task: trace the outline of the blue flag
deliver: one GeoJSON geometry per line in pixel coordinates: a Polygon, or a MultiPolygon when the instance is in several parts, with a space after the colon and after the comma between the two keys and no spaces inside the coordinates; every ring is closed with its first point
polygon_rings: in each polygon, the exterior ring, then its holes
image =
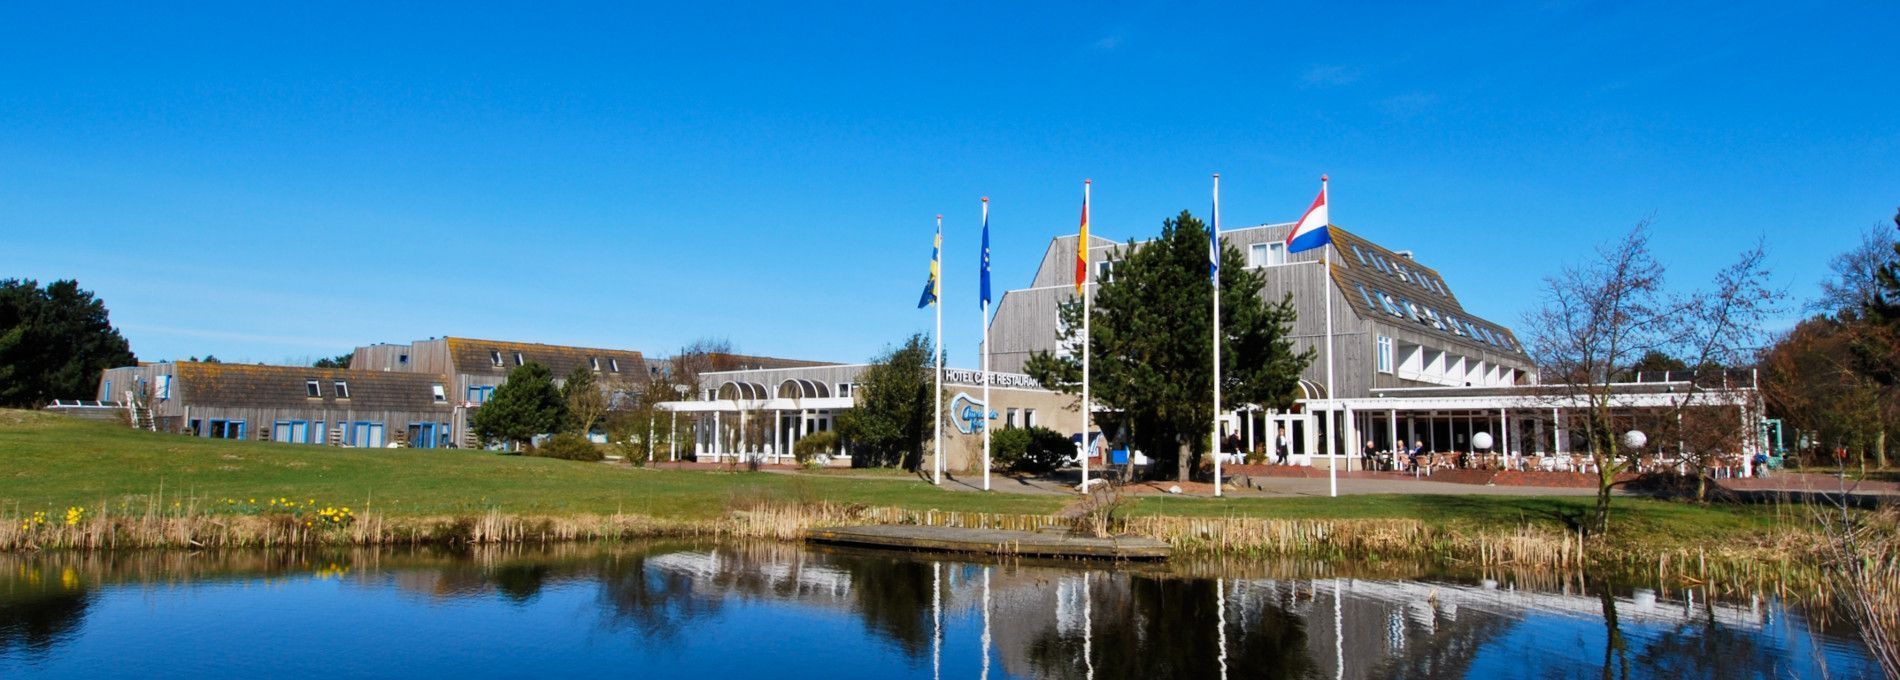
{"type": "Polygon", "coordinates": [[[1218,185],[1218,174],[1215,178],[1212,211],[1212,221],[1209,228],[1210,240],[1209,263],[1210,278],[1218,287],[1218,278],[1221,255],[1221,250],[1218,236],[1220,219],[1218,185]]]}
{"type": "Polygon", "coordinates": [[[990,278],[990,246],[987,202],[984,198],[981,244],[980,305],[987,306],[992,300],[990,278]]]}

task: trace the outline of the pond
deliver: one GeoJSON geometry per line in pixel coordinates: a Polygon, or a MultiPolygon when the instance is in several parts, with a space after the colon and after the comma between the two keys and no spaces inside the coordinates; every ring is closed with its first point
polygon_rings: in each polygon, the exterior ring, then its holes
{"type": "Polygon", "coordinates": [[[972,678],[1236,678],[1643,677],[1698,678],[1879,677],[1857,636],[1843,624],[1825,626],[1799,609],[1765,597],[1710,601],[1698,591],[1598,590],[1568,580],[1340,575],[1324,565],[1255,563],[1150,567],[1019,561],[823,549],[780,543],[653,542],[605,546],[499,547],[460,552],[406,549],[219,553],[0,554],[0,678],[173,677],[512,677],[607,675],[675,677],[972,678]]]}

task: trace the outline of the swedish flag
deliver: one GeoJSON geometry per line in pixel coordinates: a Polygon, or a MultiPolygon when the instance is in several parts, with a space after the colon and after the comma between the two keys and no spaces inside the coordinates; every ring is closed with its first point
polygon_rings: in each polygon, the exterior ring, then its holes
{"type": "Polygon", "coordinates": [[[918,304],[920,309],[938,302],[940,295],[940,275],[941,225],[939,224],[933,245],[933,252],[930,265],[930,273],[918,304]]]}

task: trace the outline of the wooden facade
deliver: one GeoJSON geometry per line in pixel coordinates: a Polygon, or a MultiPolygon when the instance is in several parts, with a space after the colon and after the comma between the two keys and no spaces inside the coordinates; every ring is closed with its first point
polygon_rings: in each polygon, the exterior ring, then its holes
{"type": "Polygon", "coordinates": [[[447,399],[440,376],[411,373],[217,363],[177,362],[108,369],[101,374],[100,393],[149,416],[152,429],[207,437],[305,444],[380,447],[396,444],[432,449],[452,442],[454,428],[465,419],[461,409],[447,399]]]}
{"type": "MultiPolygon", "coordinates": [[[[1334,385],[1340,399],[1365,396],[1377,388],[1506,385],[1528,382],[1534,373],[1533,364],[1509,328],[1468,313],[1435,269],[1334,226],[1332,246],[1287,255],[1279,249],[1292,225],[1265,225],[1221,232],[1223,242],[1249,256],[1249,266],[1265,276],[1262,298],[1275,302],[1290,294],[1297,316],[1289,334],[1296,351],[1315,350],[1315,361],[1302,376],[1308,398],[1324,398],[1326,305],[1330,303],[1333,317],[1334,385]],[[1407,303],[1404,317],[1387,310],[1381,299],[1407,303]],[[1384,370],[1379,362],[1381,337],[1389,347],[1390,367],[1384,370]],[[1332,277],[1328,279],[1321,255],[1330,248],[1333,252],[1332,277]],[[1407,358],[1416,360],[1417,367],[1408,369],[1407,358]]],[[[1077,236],[1069,235],[1053,238],[1029,287],[1005,292],[998,304],[990,329],[992,366],[1001,371],[1019,372],[1033,353],[1059,351],[1058,308],[1075,298],[1072,269],[1077,236]]],[[[1127,246],[1096,237],[1091,286],[1127,246]]]]}

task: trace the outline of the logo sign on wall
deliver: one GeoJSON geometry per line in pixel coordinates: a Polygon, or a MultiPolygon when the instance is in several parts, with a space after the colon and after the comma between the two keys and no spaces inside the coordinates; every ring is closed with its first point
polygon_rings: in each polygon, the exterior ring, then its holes
{"type": "Polygon", "coordinates": [[[995,411],[988,411],[984,403],[971,397],[966,393],[957,393],[950,403],[950,409],[956,429],[963,434],[974,434],[986,428],[986,421],[997,417],[995,411]]]}

